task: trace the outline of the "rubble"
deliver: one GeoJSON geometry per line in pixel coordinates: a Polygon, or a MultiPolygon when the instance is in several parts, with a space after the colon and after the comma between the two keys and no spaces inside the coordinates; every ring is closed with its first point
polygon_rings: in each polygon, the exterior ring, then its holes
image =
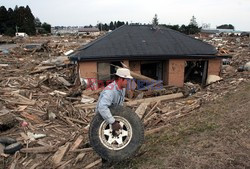
{"type": "MultiPolygon", "coordinates": [[[[19,152],[14,155],[1,154],[1,160],[4,168],[16,166],[20,168],[30,168],[43,167],[49,165],[60,168],[68,168],[72,166],[80,168],[89,168],[100,165],[101,161],[88,144],[88,130],[89,124],[95,113],[95,104],[102,89],[92,90],[83,90],[76,82],[78,75],[76,66],[68,61],[68,57],[63,55],[71,50],[75,49],[90,40],[73,37],[30,37],[21,40],[17,39],[13,39],[16,46],[10,49],[8,53],[0,52],[0,115],[9,113],[11,117],[3,123],[3,118],[0,118],[0,128],[5,122],[8,127],[1,134],[1,136],[10,136],[21,142],[24,146],[19,152]],[[44,44],[32,50],[28,50],[24,49],[24,44],[44,44]]],[[[163,89],[155,91],[149,90],[150,86],[133,92],[133,96],[126,98],[126,105],[132,108],[141,118],[145,126],[146,135],[158,132],[168,127],[171,122],[179,118],[181,118],[193,112],[197,109],[205,102],[214,101],[232,90],[236,90],[241,83],[248,83],[250,78],[249,71],[237,72],[237,68],[242,65],[246,65],[250,60],[249,38],[239,38],[230,37],[212,38],[204,40],[218,47],[220,46],[221,54],[229,54],[233,56],[231,60],[226,62],[226,66],[222,70],[221,80],[215,82],[202,89],[200,85],[187,82],[183,88],[171,86],[163,86],[163,89]]],[[[136,74],[131,75],[143,80],[148,79],[144,76],[136,74]]],[[[152,83],[152,86],[159,84],[160,82],[149,79],[152,83]]]]}

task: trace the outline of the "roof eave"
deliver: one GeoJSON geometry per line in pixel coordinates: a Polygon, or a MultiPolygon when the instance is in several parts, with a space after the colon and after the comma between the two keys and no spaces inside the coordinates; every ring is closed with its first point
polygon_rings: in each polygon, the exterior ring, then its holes
{"type": "Polygon", "coordinates": [[[138,56],[140,55],[136,56],[115,56],[103,57],[105,56],[100,57],[96,56],[97,57],[81,57],[73,56],[69,58],[70,60],[75,61],[98,61],[103,60],[107,61],[112,60],[148,60],[152,60],[159,59],[157,60],[175,59],[204,59],[221,58],[229,58],[233,57],[229,55],[224,55],[208,54],[204,54],[196,55],[198,54],[194,54],[192,55],[160,55],[138,56]]]}

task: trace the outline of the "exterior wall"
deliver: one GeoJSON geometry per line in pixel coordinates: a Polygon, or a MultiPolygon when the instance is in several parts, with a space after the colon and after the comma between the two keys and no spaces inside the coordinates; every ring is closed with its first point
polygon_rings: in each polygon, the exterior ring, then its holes
{"type": "Polygon", "coordinates": [[[97,63],[96,61],[93,61],[89,62],[79,62],[79,69],[80,73],[78,74],[80,74],[80,78],[97,78],[97,63]]]}
{"type": "MultiPolygon", "coordinates": [[[[166,60],[163,65],[163,80],[165,85],[171,85],[181,87],[183,87],[184,82],[185,66],[185,59],[169,59],[171,60],[166,60]]],[[[90,62],[79,62],[79,67],[80,77],[83,78],[98,78],[98,73],[96,72],[101,72],[100,67],[98,67],[98,65],[96,61],[92,61],[90,62]]],[[[208,75],[220,75],[221,65],[221,59],[210,59],[208,65],[208,75]]],[[[130,70],[135,72],[141,74],[141,62],[139,61],[131,61],[125,60],[122,62],[128,66],[129,66],[130,70]]]]}
{"type": "Polygon", "coordinates": [[[210,59],[208,65],[208,75],[218,75],[218,76],[220,75],[222,60],[220,59],[210,59]]]}
{"type": "Polygon", "coordinates": [[[183,87],[184,81],[184,76],[185,64],[185,60],[183,59],[170,59],[166,65],[166,72],[167,72],[165,76],[167,76],[167,84],[170,85],[181,87],[183,87]]]}
{"type": "Polygon", "coordinates": [[[141,65],[140,61],[131,61],[130,60],[129,65],[130,70],[136,73],[141,74],[141,65]]]}

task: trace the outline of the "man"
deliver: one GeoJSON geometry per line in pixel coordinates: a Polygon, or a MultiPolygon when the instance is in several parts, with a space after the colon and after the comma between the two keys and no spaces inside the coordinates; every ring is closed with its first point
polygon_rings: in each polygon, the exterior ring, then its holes
{"type": "Polygon", "coordinates": [[[127,79],[133,79],[133,78],[130,74],[130,70],[125,68],[118,68],[116,73],[115,76],[115,80],[107,86],[106,87],[101,93],[100,95],[97,103],[96,110],[103,118],[106,122],[112,125],[112,129],[114,134],[115,134],[117,130],[118,132],[121,127],[118,121],[115,120],[110,111],[109,107],[112,105],[123,105],[124,100],[125,96],[125,92],[127,85],[127,79]]]}

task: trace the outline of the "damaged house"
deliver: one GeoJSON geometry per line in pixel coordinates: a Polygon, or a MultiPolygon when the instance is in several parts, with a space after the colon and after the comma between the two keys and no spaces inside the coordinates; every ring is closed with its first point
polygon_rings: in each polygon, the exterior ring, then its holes
{"type": "Polygon", "coordinates": [[[115,30],[79,49],[70,56],[70,60],[78,62],[79,76],[85,79],[92,78],[100,80],[107,80],[111,79],[111,75],[115,73],[115,69],[114,65],[118,66],[122,66],[122,62],[133,72],[146,76],[156,80],[162,80],[165,85],[169,85],[182,87],[186,81],[202,84],[205,84],[208,75],[219,75],[221,70],[222,56],[217,55],[217,50],[212,46],[202,41],[188,36],[179,32],[163,27],[159,27],[155,28],[148,25],[125,25],[115,30]]]}

